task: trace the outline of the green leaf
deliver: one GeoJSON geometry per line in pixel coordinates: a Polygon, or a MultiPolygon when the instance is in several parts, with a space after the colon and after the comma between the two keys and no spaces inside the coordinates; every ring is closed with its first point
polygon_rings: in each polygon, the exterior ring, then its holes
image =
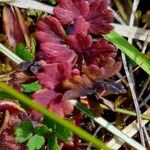
{"type": "Polygon", "coordinates": [[[71,131],[64,127],[56,123],[51,120],[50,120],[45,117],[43,121],[47,126],[53,130],[53,131],[57,136],[57,137],[63,141],[68,141],[71,136],[71,131]]]}
{"type": "Polygon", "coordinates": [[[43,126],[38,126],[34,128],[34,132],[39,135],[44,135],[50,132],[49,128],[45,125],[43,126]]]}
{"type": "Polygon", "coordinates": [[[32,131],[33,131],[33,127],[31,121],[25,121],[23,122],[15,128],[15,133],[16,137],[15,138],[17,142],[22,143],[31,138],[33,134],[32,131]]]}
{"type": "Polygon", "coordinates": [[[56,0],[49,0],[49,2],[53,5],[57,4],[56,3],[56,0]]]}
{"type": "Polygon", "coordinates": [[[129,44],[127,40],[114,31],[112,31],[112,32],[106,35],[105,34],[105,38],[111,42],[124,53],[132,60],[137,64],[146,72],[150,75],[150,59],[148,58],[143,54],[136,48],[132,45],[130,43],[129,44]]]}
{"type": "Polygon", "coordinates": [[[15,50],[16,55],[17,55],[24,60],[33,60],[33,56],[32,55],[29,51],[30,51],[25,45],[21,43],[22,44],[18,44],[15,49],[14,52],[15,50]]]}
{"type": "Polygon", "coordinates": [[[51,120],[50,120],[46,117],[44,117],[43,122],[49,129],[55,130],[56,128],[56,123],[55,123],[51,120]]]}
{"type": "Polygon", "coordinates": [[[55,135],[50,135],[48,139],[48,146],[50,150],[58,150],[59,146],[58,145],[57,136],[55,135]]]}
{"type": "Polygon", "coordinates": [[[40,150],[43,145],[44,145],[45,141],[44,137],[42,136],[40,136],[36,134],[35,135],[31,137],[28,141],[27,146],[29,150],[40,150]]]}
{"type": "Polygon", "coordinates": [[[133,60],[128,57],[127,58],[127,64],[129,64],[133,66],[134,67],[138,66],[137,65],[133,60]]]}
{"type": "Polygon", "coordinates": [[[71,131],[66,128],[65,128],[62,126],[57,124],[56,129],[55,131],[59,139],[61,139],[63,141],[68,141],[71,136],[71,131]]]}
{"type": "Polygon", "coordinates": [[[23,88],[25,93],[28,93],[35,92],[41,89],[41,85],[37,82],[39,81],[34,82],[29,84],[21,84],[21,85],[23,88]]]}

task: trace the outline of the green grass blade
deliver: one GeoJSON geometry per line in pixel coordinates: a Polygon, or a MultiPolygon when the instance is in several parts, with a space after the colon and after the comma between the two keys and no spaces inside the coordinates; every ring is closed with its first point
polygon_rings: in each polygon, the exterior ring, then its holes
{"type": "Polygon", "coordinates": [[[150,75],[150,59],[148,59],[145,55],[138,51],[138,49],[136,49],[133,45],[129,44],[127,40],[114,31],[113,31],[109,34],[105,35],[105,38],[111,42],[124,53],[138,65],[146,72],[150,75]]]}
{"type": "MultiPolygon", "coordinates": [[[[115,108],[115,112],[119,113],[130,116],[135,116],[136,118],[137,115],[135,111],[131,111],[131,110],[124,109],[117,107],[115,108]]],[[[150,120],[150,115],[141,114],[141,118],[145,120],[150,120]]],[[[112,111],[110,108],[103,104],[100,104],[100,107],[104,109],[112,111]]]]}
{"type": "Polygon", "coordinates": [[[53,113],[51,112],[41,105],[37,103],[32,101],[31,99],[24,95],[20,93],[14,89],[10,87],[5,83],[0,82],[0,89],[2,89],[8,93],[9,94],[13,96],[21,102],[27,105],[41,113],[48,118],[61,125],[67,128],[74,133],[83,139],[91,143],[93,143],[94,146],[98,148],[101,148],[105,150],[109,150],[111,149],[107,147],[105,143],[104,143],[100,140],[91,135],[90,134],[79,127],[76,126],[70,122],[57,116],[53,113]]]}

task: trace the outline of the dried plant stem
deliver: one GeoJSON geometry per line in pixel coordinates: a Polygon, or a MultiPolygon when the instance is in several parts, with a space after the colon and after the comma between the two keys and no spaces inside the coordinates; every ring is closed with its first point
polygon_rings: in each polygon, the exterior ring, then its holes
{"type": "Polygon", "coordinates": [[[39,2],[34,0],[17,0],[7,1],[3,0],[2,2],[9,4],[9,5],[21,8],[30,9],[34,9],[46,12],[47,13],[52,13],[53,9],[53,7],[39,2]]]}
{"type": "MultiPolygon", "coordinates": [[[[136,10],[139,2],[139,0],[135,1],[137,0],[135,0],[133,4],[131,17],[130,18],[130,24],[129,28],[133,28],[134,19],[135,13],[136,10]]],[[[130,90],[132,87],[131,93],[132,91],[132,95],[134,95],[133,99],[136,104],[135,106],[138,107],[136,110],[140,109],[139,108],[138,103],[137,102],[137,98],[135,92],[133,82],[134,84],[134,82],[133,78],[131,78],[131,76],[126,76],[128,77],[126,78],[130,77],[130,82],[131,80],[132,82],[133,83],[128,85],[130,85],[130,90]]],[[[140,131],[141,139],[142,143],[144,144],[145,141],[144,140],[143,131],[140,131]]],[[[131,70],[129,74],[129,71],[126,63],[124,66],[126,65],[126,68],[124,69],[128,69],[125,71],[128,71],[128,75],[130,75],[132,72],[132,77],[133,75],[133,73],[132,69],[129,70],[131,70]]],[[[132,36],[129,37],[129,42],[132,43],[132,36]]],[[[124,53],[122,56],[123,59],[126,59],[124,53]]],[[[147,40],[149,35],[147,34],[146,34],[147,36],[147,40]]],[[[140,120],[140,116],[138,117],[140,120]]],[[[129,67],[131,68],[131,66],[129,67]]],[[[139,113],[140,114],[140,113],[138,110],[139,113]]],[[[129,79],[128,80],[129,82],[129,79]]]]}
{"type": "Polygon", "coordinates": [[[146,129],[147,128],[143,128],[145,136],[147,140],[147,142],[150,148],[150,138],[148,133],[146,129]]]}
{"type": "Polygon", "coordinates": [[[120,13],[120,14],[125,22],[127,25],[128,23],[128,18],[124,10],[124,9],[119,1],[120,0],[114,0],[114,2],[118,9],[120,13]]]}
{"type": "Polygon", "coordinates": [[[142,99],[142,104],[141,102],[140,107],[142,107],[147,103],[150,98],[150,93],[143,101],[142,99]]]}
{"type": "Polygon", "coordinates": [[[126,24],[122,18],[121,18],[119,14],[114,11],[110,6],[109,8],[112,12],[114,16],[118,21],[119,22],[123,25],[127,25],[126,24]]]}
{"type": "Polygon", "coordinates": [[[125,78],[126,78],[126,76],[122,76],[122,74],[121,73],[117,73],[117,75],[119,79],[117,82],[121,82],[122,81],[128,88],[128,83],[125,78]]]}
{"type": "Polygon", "coordinates": [[[17,64],[19,65],[19,64],[23,62],[23,60],[11,51],[7,48],[1,44],[0,45],[0,52],[1,52],[5,55],[11,60],[17,64]]]}
{"type": "Polygon", "coordinates": [[[14,0],[0,0],[0,2],[12,2],[14,0]]]}
{"type": "MultiPolygon", "coordinates": [[[[145,142],[144,133],[142,128],[141,119],[141,112],[140,110],[138,101],[135,90],[134,78],[133,74],[132,67],[133,66],[129,65],[130,71],[129,71],[126,63],[125,62],[124,66],[126,69],[125,68],[127,77],[129,84],[130,88],[134,103],[135,108],[137,115],[137,119],[139,126],[139,130],[141,142],[144,147],[145,147],[145,142]]],[[[139,4],[139,1],[141,0],[134,0],[133,3],[132,10],[129,23],[129,27],[135,26],[134,25],[135,13],[139,4]]],[[[129,37],[128,40],[128,41],[131,45],[133,41],[132,37],[129,37]]],[[[122,56],[124,55],[124,57],[125,57],[124,53],[122,56]]]]}
{"type": "Polygon", "coordinates": [[[130,37],[134,39],[138,39],[138,40],[150,42],[150,37],[149,30],[147,30],[142,28],[136,27],[132,27],[134,26],[130,27],[129,26],[122,24],[124,25],[120,25],[123,23],[121,21],[121,24],[114,23],[112,24],[115,28],[114,30],[120,34],[121,35],[125,37],[129,37],[128,38],[130,37]]]}
{"type": "MultiPolygon", "coordinates": [[[[130,27],[134,26],[135,14],[140,1],[141,0],[134,0],[133,3],[132,10],[129,23],[129,27],[130,27]]],[[[132,43],[132,37],[129,37],[128,41],[130,42],[128,43],[132,43]]]]}
{"type": "Polygon", "coordinates": [[[150,80],[150,77],[148,77],[143,86],[142,91],[141,89],[140,93],[138,97],[138,101],[140,101],[142,96],[148,85],[150,80]]]}
{"type": "MultiPolygon", "coordinates": [[[[139,130],[139,127],[137,122],[135,121],[132,122],[132,123],[122,130],[122,132],[130,137],[134,136],[139,130]]],[[[117,150],[118,149],[122,146],[125,142],[121,140],[116,137],[117,138],[114,138],[110,141],[109,141],[107,145],[113,149],[117,150]]],[[[142,120],[142,127],[148,123],[148,120],[142,120]]],[[[149,115],[150,115],[150,107],[148,110],[143,113],[149,115]]],[[[136,149],[140,150],[142,149],[138,148],[136,149]]]]}
{"type": "Polygon", "coordinates": [[[142,52],[143,53],[145,53],[147,47],[149,42],[150,42],[150,40],[148,39],[150,35],[150,30],[149,30],[145,40],[143,45],[142,52]]]}
{"type": "MultiPolygon", "coordinates": [[[[145,144],[143,131],[141,127],[141,122],[140,113],[141,115],[140,111],[139,106],[137,99],[136,93],[135,92],[134,85],[133,74],[132,74],[132,78],[131,76],[131,72],[132,73],[134,72],[131,70],[130,73],[127,65],[126,58],[126,57],[124,53],[122,53],[122,59],[125,71],[129,84],[129,85],[133,99],[137,115],[138,123],[139,121],[140,133],[141,141],[144,146],[145,144]]],[[[132,27],[134,22],[135,11],[136,11],[139,1],[134,0],[134,5],[133,3],[132,11],[129,24],[130,24],[130,27],[132,27]]],[[[131,44],[132,42],[132,37],[129,37],[129,40],[128,40],[131,44]]],[[[131,66],[129,67],[131,68],[131,66]]]]}
{"type": "MultiPolygon", "coordinates": [[[[130,145],[134,147],[135,149],[146,150],[146,148],[144,147],[136,141],[125,134],[123,133],[110,123],[103,118],[101,117],[95,117],[95,115],[93,115],[93,113],[87,108],[81,104],[76,100],[73,99],[69,101],[77,108],[84,113],[90,118],[92,119],[97,123],[106,129],[113,134],[117,136],[117,138],[121,139],[126,142],[130,145]]],[[[112,150],[112,147],[111,148],[112,150]]]]}

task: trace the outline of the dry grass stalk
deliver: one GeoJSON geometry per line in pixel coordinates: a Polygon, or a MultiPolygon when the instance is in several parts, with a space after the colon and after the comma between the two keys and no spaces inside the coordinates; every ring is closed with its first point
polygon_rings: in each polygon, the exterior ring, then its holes
{"type": "MultiPolygon", "coordinates": [[[[122,130],[123,133],[130,137],[132,137],[139,131],[139,127],[137,121],[133,121],[133,122],[122,130]]],[[[115,150],[119,149],[125,142],[121,140],[116,137],[114,138],[110,141],[107,143],[107,147],[108,146],[115,150]]],[[[142,120],[141,123],[142,123],[142,127],[146,125],[149,121],[147,120],[142,120]]],[[[144,114],[149,115],[150,115],[150,109],[148,109],[148,110],[144,112],[144,114]]]]}

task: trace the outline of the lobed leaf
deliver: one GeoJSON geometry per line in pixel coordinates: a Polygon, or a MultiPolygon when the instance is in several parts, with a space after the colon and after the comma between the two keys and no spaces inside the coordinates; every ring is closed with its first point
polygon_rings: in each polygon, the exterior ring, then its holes
{"type": "Polygon", "coordinates": [[[15,51],[16,55],[17,55],[24,60],[33,60],[33,56],[29,51],[29,50],[25,45],[21,43],[22,44],[18,44],[15,48],[15,51]]]}
{"type": "Polygon", "coordinates": [[[43,145],[44,145],[45,141],[44,137],[36,134],[30,138],[27,144],[28,149],[31,150],[40,150],[43,145]]]}
{"type": "Polygon", "coordinates": [[[43,135],[48,134],[51,130],[45,125],[41,126],[38,126],[34,128],[34,133],[38,134],[39,135],[43,135]]]}
{"type": "Polygon", "coordinates": [[[38,82],[37,80],[36,82],[33,82],[28,84],[24,84],[20,85],[23,87],[25,93],[29,93],[39,91],[37,90],[41,90],[41,86],[38,82]]]}
{"type": "Polygon", "coordinates": [[[71,135],[71,131],[64,127],[56,123],[51,120],[49,120],[46,118],[44,118],[44,122],[47,126],[53,130],[53,131],[57,136],[57,137],[63,141],[68,141],[71,135]]]}
{"type": "Polygon", "coordinates": [[[16,138],[15,138],[17,142],[22,143],[26,141],[32,137],[33,133],[32,134],[33,128],[31,121],[25,121],[23,122],[18,126],[15,128],[15,132],[16,138]]]}

